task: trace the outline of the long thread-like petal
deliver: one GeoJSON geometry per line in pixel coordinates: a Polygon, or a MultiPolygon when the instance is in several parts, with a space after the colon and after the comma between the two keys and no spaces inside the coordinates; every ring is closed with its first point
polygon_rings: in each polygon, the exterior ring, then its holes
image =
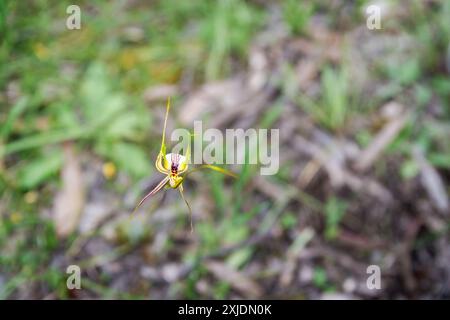
{"type": "Polygon", "coordinates": [[[144,203],[147,198],[155,194],[165,186],[169,180],[169,178],[167,175],[160,183],[143,198],[136,207],[133,212],[133,213],[144,203]]]}
{"type": "Polygon", "coordinates": [[[162,153],[164,157],[166,153],[165,139],[167,123],[168,116],[170,108],[170,96],[167,101],[166,110],[163,129],[161,146],[160,153],[162,153]]]}
{"type": "Polygon", "coordinates": [[[192,214],[192,210],[187,200],[185,199],[183,191],[184,190],[182,184],[180,184],[178,188],[180,192],[181,196],[185,202],[189,210],[190,218],[191,233],[193,233],[193,227],[192,214]]]}
{"type": "Polygon", "coordinates": [[[237,175],[234,173],[230,171],[220,167],[213,165],[206,164],[195,168],[187,172],[184,177],[193,172],[203,169],[209,169],[222,173],[222,174],[230,176],[234,178],[237,178],[237,175]]]}

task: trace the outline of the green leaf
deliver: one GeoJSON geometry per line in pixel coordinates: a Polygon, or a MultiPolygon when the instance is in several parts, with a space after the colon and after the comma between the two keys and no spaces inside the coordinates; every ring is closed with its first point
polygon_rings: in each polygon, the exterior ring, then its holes
{"type": "Polygon", "coordinates": [[[10,133],[14,123],[19,116],[25,111],[29,104],[28,103],[29,99],[27,97],[23,97],[18,100],[18,101],[11,109],[6,120],[2,125],[0,129],[0,138],[6,139],[10,133]]]}
{"type": "Polygon", "coordinates": [[[126,113],[116,117],[108,126],[105,130],[104,133],[108,138],[115,139],[123,138],[132,140],[137,138],[140,134],[143,129],[141,125],[141,116],[136,113],[126,113]]]}
{"type": "Polygon", "coordinates": [[[100,104],[89,106],[96,111],[92,114],[90,114],[91,111],[88,112],[90,125],[99,129],[98,132],[99,135],[103,135],[105,133],[104,128],[108,128],[112,126],[117,118],[126,114],[126,103],[125,98],[121,95],[116,94],[104,99],[100,104]]]}
{"type": "Polygon", "coordinates": [[[105,101],[109,95],[111,90],[109,83],[109,79],[106,70],[105,66],[101,63],[92,63],[86,73],[80,89],[80,93],[82,100],[82,108],[85,114],[88,118],[93,119],[100,114],[99,107],[105,104],[105,101]]]}
{"type": "Polygon", "coordinates": [[[51,144],[58,143],[63,141],[70,140],[83,139],[89,135],[89,131],[84,128],[73,128],[62,130],[55,130],[32,135],[23,138],[12,142],[4,146],[3,150],[0,148],[0,157],[13,153],[26,150],[40,147],[51,144]]]}
{"type": "Polygon", "coordinates": [[[48,179],[56,174],[60,169],[62,165],[63,161],[62,153],[58,149],[58,151],[42,156],[28,163],[19,169],[17,175],[19,186],[25,189],[31,189],[36,187],[48,179]]]}

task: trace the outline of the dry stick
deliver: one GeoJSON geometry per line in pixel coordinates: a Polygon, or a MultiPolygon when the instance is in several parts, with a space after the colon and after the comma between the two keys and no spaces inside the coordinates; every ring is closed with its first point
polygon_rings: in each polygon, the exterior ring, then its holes
{"type": "Polygon", "coordinates": [[[307,227],[298,233],[287,250],[285,262],[283,267],[281,270],[279,278],[279,282],[282,287],[288,286],[292,281],[294,273],[298,263],[299,258],[304,249],[309,242],[313,239],[315,232],[311,227],[307,227]]]}
{"type": "Polygon", "coordinates": [[[310,156],[323,165],[329,176],[331,184],[335,186],[339,186],[346,185],[356,192],[363,192],[383,202],[389,202],[393,200],[391,192],[375,180],[365,177],[361,178],[354,174],[343,165],[335,161],[330,161],[327,153],[324,148],[310,141],[299,135],[294,138],[295,140],[294,149],[310,156]]]}
{"type": "Polygon", "coordinates": [[[414,158],[418,164],[420,169],[420,181],[427,193],[431,203],[444,215],[448,215],[449,207],[450,207],[445,184],[442,178],[437,170],[429,163],[424,154],[422,150],[418,146],[414,146],[412,153],[414,158]]]}
{"type": "Polygon", "coordinates": [[[361,172],[365,171],[375,163],[381,154],[384,149],[396,138],[405,125],[410,115],[406,114],[394,119],[390,122],[377,134],[368,147],[361,152],[355,165],[356,169],[361,172]]]}
{"type": "Polygon", "coordinates": [[[318,211],[322,210],[322,204],[317,199],[303,191],[299,189],[293,188],[295,187],[285,186],[281,187],[275,183],[261,177],[260,175],[255,178],[255,187],[265,195],[277,201],[279,197],[278,195],[285,193],[286,188],[290,192],[296,195],[296,199],[311,209],[318,211]]]}

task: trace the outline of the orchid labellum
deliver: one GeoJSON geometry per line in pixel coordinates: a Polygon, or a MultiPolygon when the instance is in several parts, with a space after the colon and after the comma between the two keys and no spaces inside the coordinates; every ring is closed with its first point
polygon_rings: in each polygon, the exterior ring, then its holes
{"type": "Polygon", "coordinates": [[[167,102],[162,138],[161,147],[155,163],[156,169],[160,172],[166,175],[158,184],[155,188],[148,193],[138,204],[135,209],[134,212],[150,197],[160,191],[163,187],[177,189],[179,190],[181,196],[189,209],[190,216],[191,232],[193,231],[192,216],[192,211],[190,206],[183,193],[183,182],[189,173],[202,169],[211,169],[226,175],[236,178],[235,174],[225,169],[212,165],[205,164],[188,171],[188,163],[190,156],[189,144],[186,154],[184,155],[173,153],[166,154],[165,138],[167,121],[170,108],[170,97],[167,102]]]}

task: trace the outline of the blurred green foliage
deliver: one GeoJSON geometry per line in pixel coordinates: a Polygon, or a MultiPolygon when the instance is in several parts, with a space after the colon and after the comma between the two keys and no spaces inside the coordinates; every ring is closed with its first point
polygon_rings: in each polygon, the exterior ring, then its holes
{"type": "MultiPolygon", "coordinates": [[[[7,171],[0,166],[0,188],[2,199],[8,205],[10,218],[1,220],[0,245],[3,249],[0,264],[4,272],[18,274],[5,287],[1,297],[6,297],[25,281],[44,281],[63,298],[67,296],[60,273],[51,268],[43,272],[39,269],[48,262],[56,247],[55,234],[50,221],[41,220],[35,206],[23,200],[29,192],[38,193],[38,204],[51,204],[49,187],[58,185],[58,176],[63,164],[62,141],[75,141],[78,149],[89,150],[105,161],[109,161],[134,181],[150,176],[153,171],[151,153],[160,141],[149,141],[148,137],[154,134],[152,112],[143,102],[141,97],[144,90],[152,85],[177,83],[182,72],[192,73],[195,80],[200,82],[224,77],[232,71],[232,64],[240,60],[243,64],[250,40],[264,21],[264,12],[258,6],[237,0],[205,1],[157,1],[148,6],[141,4],[127,6],[122,2],[80,1],[76,3],[82,8],[81,30],[67,30],[65,26],[66,10],[71,1],[61,1],[51,5],[46,1],[37,0],[28,2],[0,1],[1,62],[0,77],[1,87],[17,95],[16,102],[9,106],[0,100],[0,159],[6,162],[7,171]],[[26,238],[22,241],[14,241],[17,247],[5,250],[8,237],[19,234],[26,238]],[[136,26],[142,30],[136,37],[126,32],[136,26]],[[27,245],[34,236],[41,247],[27,245]],[[36,225],[49,226],[49,230],[44,232],[36,225]]],[[[198,252],[209,252],[224,242],[234,243],[247,237],[249,231],[241,219],[248,220],[252,215],[239,215],[240,206],[236,206],[230,219],[222,226],[225,237],[214,238],[220,234],[210,230],[212,223],[199,224],[198,232],[206,238],[198,252]]],[[[213,173],[209,177],[213,195],[222,218],[229,213],[225,208],[226,200],[222,191],[222,177],[213,173]]],[[[245,263],[252,251],[244,250],[230,257],[230,263],[237,267],[245,263]]],[[[107,296],[116,294],[94,283],[85,283],[90,289],[107,296]]],[[[241,181],[235,191],[238,195],[246,182],[241,181]]],[[[218,295],[225,295],[227,286],[218,289],[218,295]]]]}
{"type": "Polygon", "coordinates": [[[314,11],[314,2],[304,1],[289,0],[285,0],[283,3],[283,17],[286,23],[290,30],[294,35],[298,35],[307,34],[306,30],[308,26],[309,21],[314,11]]]}

